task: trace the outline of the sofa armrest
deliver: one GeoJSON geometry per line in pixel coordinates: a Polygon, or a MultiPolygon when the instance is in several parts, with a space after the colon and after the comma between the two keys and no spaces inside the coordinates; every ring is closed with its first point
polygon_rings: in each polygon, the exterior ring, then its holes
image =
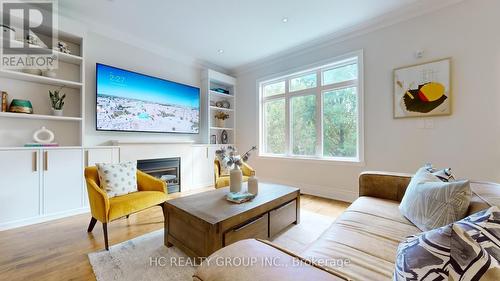
{"type": "Polygon", "coordinates": [[[378,172],[368,171],[360,174],[359,179],[359,196],[367,196],[396,201],[401,201],[402,198],[411,179],[412,175],[410,174],[386,172],[378,172]]]}
{"type": "Polygon", "coordinates": [[[139,170],[137,170],[137,180],[138,190],[141,191],[158,191],[160,192],[167,193],[167,187],[165,182],[139,170]]]}

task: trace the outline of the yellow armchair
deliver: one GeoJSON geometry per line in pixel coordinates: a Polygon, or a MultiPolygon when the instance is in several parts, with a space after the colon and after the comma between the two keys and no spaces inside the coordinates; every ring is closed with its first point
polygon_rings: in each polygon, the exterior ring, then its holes
{"type": "MultiPolygon", "coordinates": [[[[228,176],[222,176],[220,173],[220,164],[217,158],[214,162],[214,163],[215,185],[214,183],[215,188],[219,188],[227,186],[231,185],[230,184],[230,177],[228,176]]],[[[252,168],[247,164],[243,162],[243,164],[241,167],[244,182],[248,181],[248,178],[255,172],[253,168],[252,168]]]]}
{"type": "Polygon", "coordinates": [[[166,200],[166,196],[167,190],[165,182],[155,178],[141,171],[137,170],[137,178],[138,192],[135,192],[111,198],[108,197],[106,192],[100,187],[98,172],[96,167],[88,167],[84,169],[87,186],[89,201],[92,217],[88,228],[88,232],[92,231],[97,221],[100,221],[103,225],[105,244],[106,251],[109,249],[108,242],[107,227],[107,223],[122,217],[127,217],[132,214],[154,206],[161,206],[165,214],[164,204],[166,200]]]}

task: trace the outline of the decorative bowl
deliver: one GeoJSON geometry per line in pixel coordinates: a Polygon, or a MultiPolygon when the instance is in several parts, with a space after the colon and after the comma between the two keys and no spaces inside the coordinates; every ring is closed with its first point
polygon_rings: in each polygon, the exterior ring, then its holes
{"type": "Polygon", "coordinates": [[[11,102],[9,109],[9,112],[20,113],[32,114],[33,112],[33,107],[30,101],[29,100],[13,99],[11,102]]]}

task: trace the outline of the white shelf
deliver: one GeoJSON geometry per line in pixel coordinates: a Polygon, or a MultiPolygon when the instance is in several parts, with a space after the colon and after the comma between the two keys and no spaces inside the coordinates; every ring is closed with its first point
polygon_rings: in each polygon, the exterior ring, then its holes
{"type": "Polygon", "coordinates": [[[82,83],[71,81],[53,78],[42,76],[25,73],[16,71],[6,70],[0,70],[0,77],[10,78],[13,79],[25,81],[45,84],[59,86],[63,86],[68,88],[81,89],[82,87],[82,83]]]}
{"type": "Polygon", "coordinates": [[[235,110],[233,109],[223,108],[215,106],[211,106],[209,107],[213,110],[218,110],[232,112],[235,110]]]}
{"type": "MultiPolygon", "coordinates": [[[[55,55],[56,53],[56,55],[60,61],[69,63],[79,65],[81,64],[83,60],[81,56],[78,56],[70,54],[63,53],[59,51],[55,50],[52,50],[55,55]]],[[[11,40],[11,46],[16,46],[21,47],[23,44],[23,42],[16,40],[11,40]]],[[[34,45],[30,45],[30,47],[35,48],[42,48],[42,47],[34,45]]]]}
{"type": "Polygon", "coordinates": [[[49,120],[70,121],[81,121],[82,119],[83,118],[77,117],[57,116],[48,115],[34,114],[17,113],[7,112],[0,112],[0,117],[11,118],[30,119],[45,120],[49,120]]]}
{"type": "Polygon", "coordinates": [[[211,130],[234,130],[234,128],[224,127],[210,127],[211,130]]]}
{"type": "Polygon", "coordinates": [[[70,54],[68,54],[57,51],[54,50],[54,51],[57,55],[57,56],[60,61],[69,63],[79,65],[82,63],[82,57],[70,54]]]}
{"type": "Polygon", "coordinates": [[[228,98],[234,98],[234,95],[226,94],[210,90],[210,93],[215,96],[223,97],[228,98]]]}

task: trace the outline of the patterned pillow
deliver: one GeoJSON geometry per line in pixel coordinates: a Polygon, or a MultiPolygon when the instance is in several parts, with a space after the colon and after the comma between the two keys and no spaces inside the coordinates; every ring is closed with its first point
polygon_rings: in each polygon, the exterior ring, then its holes
{"type": "Polygon", "coordinates": [[[447,280],[500,280],[500,209],[495,206],[472,215],[458,222],[414,236],[410,236],[398,246],[394,277],[394,281],[447,280]]]}
{"type": "Polygon", "coordinates": [[[122,195],[138,191],[137,184],[136,174],[137,170],[136,163],[132,162],[124,162],[117,164],[96,164],[98,171],[99,179],[102,187],[106,192],[110,198],[113,197],[122,195]]]}
{"type": "Polygon", "coordinates": [[[230,158],[225,156],[218,154],[216,156],[219,162],[220,172],[219,170],[220,176],[228,176],[230,175],[231,165],[228,164],[229,159],[230,158]]]}
{"type": "Polygon", "coordinates": [[[402,214],[419,228],[424,231],[426,231],[447,225],[461,219],[465,216],[469,206],[471,197],[471,191],[469,181],[457,181],[443,182],[440,178],[428,171],[427,167],[420,168],[410,182],[399,207],[402,214]]]}
{"type": "Polygon", "coordinates": [[[432,164],[431,163],[427,163],[425,166],[425,167],[427,170],[428,171],[437,177],[442,181],[447,182],[456,180],[455,179],[455,178],[451,171],[451,168],[448,168],[440,170],[434,169],[432,164]]]}

